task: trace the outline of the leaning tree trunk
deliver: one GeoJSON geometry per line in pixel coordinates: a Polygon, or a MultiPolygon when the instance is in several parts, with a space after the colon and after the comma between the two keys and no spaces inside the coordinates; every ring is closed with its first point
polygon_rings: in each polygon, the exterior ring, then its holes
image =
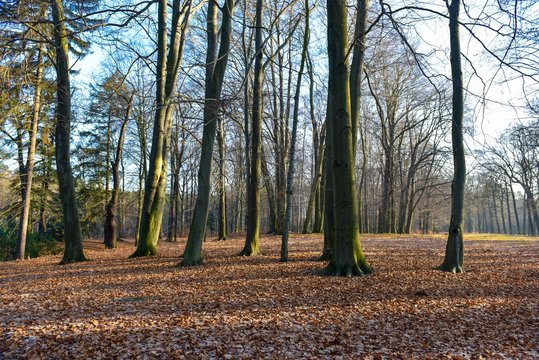
{"type": "Polygon", "coordinates": [[[137,257],[157,254],[157,245],[161,231],[164,206],[167,176],[167,162],[169,153],[172,115],[174,108],[172,101],[175,93],[177,75],[181,64],[187,28],[191,11],[191,0],[182,5],[179,0],[174,0],[172,7],[172,26],[170,38],[170,44],[167,55],[167,0],[158,0],[158,31],[157,54],[156,89],[156,108],[148,172],[146,177],[144,199],[141,214],[140,232],[136,250],[130,257],[137,257]]]}
{"type": "Polygon", "coordinates": [[[305,25],[302,50],[299,70],[294,98],[294,103],[292,125],[292,136],[290,144],[288,170],[287,179],[286,198],[285,216],[284,218],[280,261],[284,262],[288,261],[288,241],[290,224],[292,207],[293,183],[295,168],[295,154],[297,138],[297,132],[299,112],[299,104],[302,78],[306,60],[310,34],[309,23],[309,4],[308,0],[305,0],[305,25]]]}
{"type": "Polygon", "coordinates": [[[452,0],[449,6],[450,24],[450,34],[452,86],[453,90],[452,101],[452,140],[454,171],[454,178],[452,184],[451,211],[451,216],[445,255],[444,261],[439,267],[440,270],[449,272],[458,273],[463,272],[463,257],[464,253],[463,244],[463,214],[466,173],[465,157],[463,139],[463,112],[464,108],[462,74],[460,45],[459,34],[459,22],[460,0],[452,0]]]}
{"type": "Polygon", "coordinates": [[[196,265],[202,263],[202,243],[205,236],[209,209],[211,186],[211,175],[213,151],[217,129],[221,92],[227,63],[230,44],[232,16],[234,5],[234,0],[227,0],[223,9],[223,24],[221,28],[221,35],[219,51],[217,55],[217,3],[213,1],[208,3],[207,26],[208,42],[206,72],[206,83],[204,111],[204,122],[201,157],[198,175],[198,187],[196,204],[189,234],[181,265],[186,266],[196,265]]]}
{"type": "Polygon", "coordinates": [[[372,273],[372,269],[368,264],[363,253],[359,237],[358,213],[355,180],[355,168],[350,96],[350,90],[347,61],[346,57],[348,44],[347,31],[347,5],[345,0],[327,0],[328,23],[329,93],[329,102],[328,127],[331,131],[327,139],[329,146],[330,157],[331,161],[329,165],[333,171],[334,198],[333,203],[335,227],[335,242],[331,259],[326,270],[333,275],[344,276],[360,275],[372,273]]]}
{"type": "Polygon", "coordinates": [[[111,249],[117,247],[117,224],[116,219],[120,188],[120,178],[119,169],[121,161],[126,130],[131,111],[132,95],[128,103],[124,119],[121,125],[115,157],[112,165],[113,187],[111,196],[106,206],[106,210],[104,230],[104,239],[105,247],[111,249]]]}
{"type": "Polygon", "coordinates": [[[64,252],[61,264],[76,262],[87,260],[84,255],[83,248],[79,214],[70,160],[70,138],[71,116],[71,100],[68,51],[68,34],[65,23],[62,0],[52,0],[51,5],[54,27],[54,43],[56,52],[57,94],[57,101],[55,138],[56,144],[55,148],[57,171],[59,183],[59,192],[62,206],[64,227],[64,252]]]}
{"type": "MultiPolygon", "coordinates": [[[[40,43],[38,50],[37,68],[34,86],[34,97],[33,102],[32,117],[29,130],[29,141],[27,153],[27,160],[25,168],[21,175],[21,185],[22,201],[17,240],[16,258],[21,260],[25,258],[26,240],[30,211],[33,177],[33,173],[35,161],[36,142],[41,106],[42,78],[43,78],[43,58],[44,44],[40,43]]],[[[44,12],[44,6],[40,12],[44,12]]]]}
{"type": "Polygon", "coordinates": [[[259,187],[261,168],[262,119],[262,106],[263,104],[262,95],[264,75],[262,60],[263,55],[262,42],[262,20],[263,0],[257,0],[256,4],[255,37],[255,51],[256,53],[254,71],[253,94],[252,123],[251,149],[250,160],[250,175],[247,187],[247,205],[248,217],[246,238],[244,247],[240,253],[241,256],[255,256],[260,253],[259,244],[260,218],[260,191],[259,187]]]}

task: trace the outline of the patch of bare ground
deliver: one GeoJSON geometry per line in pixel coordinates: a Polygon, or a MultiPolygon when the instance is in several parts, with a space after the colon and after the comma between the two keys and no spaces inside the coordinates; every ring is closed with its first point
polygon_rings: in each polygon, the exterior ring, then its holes
{"type": "Polygon", "coordinates": [[[321,236],[292,235],[290,245],[290,263],[278,263],[280,237],[263,237],[261,248],[265,255],[255,258],[237,257],[244,240],[238,236],[226,241],[208,241],[204,244],[206,265],[190,268],[178,268],[179,256],[185,245],[185,239],[175,243],[160,242],[158,257],[127,259],[133,249],[133,242],[123,242],[116,250],[104,250],[99,242],[86,242],[88,262],[59,266],[59,257],[49,256],[22,262],[0,263],[0,358],[76,358],[83,359],[138,358],[160,359],[175,358],[345,359],[355,357],[369,359],[394,358],[539,358],[539,241],[465,241],[465,273],[457,275],[431,270],[442,261],[445,240],[441,238],[363,236],[363,244],[368,259],[377,272],[368,277],[338,278],[319,275],[325,264],[315,261],[321,250],[321,236]]]}

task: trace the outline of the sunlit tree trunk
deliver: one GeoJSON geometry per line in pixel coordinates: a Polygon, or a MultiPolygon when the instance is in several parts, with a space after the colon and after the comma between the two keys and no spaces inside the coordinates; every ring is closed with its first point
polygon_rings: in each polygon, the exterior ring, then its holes
{"type": "Polygon", "coordinates": [[[142,115],[137,115],[137,131],[139,136],[140,154],[141,157],[139,165],[138,174],[138,180],[137,203],[137,223],[135,237],[135,245],[138,246],[138,241],[140,237],[140,228],[142,217],[142,211],[144,196],[144,184],[146,176],[147,167],[146,140],[146,134],[145,123],[142,115]]]}
{"type": "Polygon", "coordinates": [[[64,253],[61,262],[63,264],[82,261],[86,260],[83,249],[80,221],[70,159],[70,138],[71,116],[71,93],[69,72],[70,68],[68,54],[68,33],[66,29],[62,0],[52,0],[51,5],[54,27],[54,43],[56,52],[57,98],[55,142],[56,140],[56,161],[59,184],[59,192],[62,206],[64,227],[64,253]]]}
{"type": "Polygon", "coordinates": [[[247,231],[245,244],[240,254],[244,256],[254,256],[260,254],[259,243],[260,219],[260,191],[259,187],[261,168],[262,122],[262,108],[263,104],[262,95],[264,75],[262,60],[263,55],[262,42],[262,28],[263,0],[257,0],[256,5],[255,28],[255,57],[253,91],[251,148],[250,159],[250,175],[247,190],[247,207],[248,214],[247,231]]]}
{"type": "MultiPolygon", "coordinates": [[[[29,128],[28,137],[28,144],[26,164],[24,170],[20,175],[22,200],[17,239],[16,258],[21,260],[25,258],[26,240],[31,206],[31,200],[36,147],[36,143],[39,119],[41,111],[41,99],[43,70],[44,66],[43,59],[44,44],[42,43],[38,47],[37,63],[37,67],[34,84],[34,95],[32,113],[32,117],[29,128]]],[[[40,17],[44,16],[45,10],[44,5],[41,11],[40,17]]]]}
{"type": "Polygon", "coordinates": [[[461,59],[459,31],[459,22],[460,0],[452,0],[449,6],[450,26],[450,44],[451,50],[450,55],[451,63],[452,85],[453,92],[452,99],[452,144],[453,154],[454,176],[452,184],[451,209],[451,215],[444,261],[439,268],[439,270],[456,273],[460,273],[464,271],[463,266],[463,257],[464,253],[463,244],[463,219],[464,197],[466,177],[466,169],[463,136],[463,120],[464,104],[461,59]]]}
{"type": "Polygon", "coordinates": [[[179,0],[173,0],[171,25],[170,46],[167,46],[167,9],[168,5],[166,0],[158,0],[158,26],[157,57],[156,86],[156,107],[148,172],[146,177],[144,198],[141,215],[140,232],[136,251],[131,256],[135,257],[153,255],[157,254],[157,245],[161,232],[167,177],[167,165],[170,143],[172,113],[175,109],[172,101],[175,91],[177,77],[182,58],[186,32],[191,11],[191,0],[186,1],[182,6],[179,0]]]}

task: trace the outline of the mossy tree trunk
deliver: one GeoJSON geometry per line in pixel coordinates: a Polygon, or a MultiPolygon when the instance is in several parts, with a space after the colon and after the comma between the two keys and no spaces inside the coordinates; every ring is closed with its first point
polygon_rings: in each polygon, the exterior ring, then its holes
{"type": "Polygon", "coordinates": [[[167,164],[169,152],[171,131],[171,123],[174,107],[172,100],[175,94],[176,81],[182,59],[185,37],[191,11],[192,0],[188,0],[183,4],[178,0],[173,0],[170,39],[170,43],[167,47],[167,9],[168,5],[166,0],[158,0],[158,31],[157,54],[156,89],[156,107],[149,164],[145,185],[145,190],[141,216],[139,237],[136,251],[130,256],[135,257],[153,255],[157,254],[157,245],[161,231],[167,178],[167,164]]]}
{"type": "Polygon", "coordinates": [[[460,45],[459,34],[459,22],[460,0],[452,0],[449,9],[450,22],[449,26],[450,30],[450,46],[451,50],[450,54],[452,81],[452,141],[454,172],[454,178],[452,184],[451,213],[450,223],[444,261],[439,267],[440,270],[449,272],[458,273],[463,272],[463,257],[464,253],[463,240],[463,219],[464,197],[466,174],[466,170],[463,137],[463,122],[464,104],[462,74],[460,45]]]}
{"type": "Polygon", "coordinates": [[[348,44],[347,31],[347,5],[345,0],[327,0],[328,23],[329,93],[329,101],[328,128],[331,128],[328,138],[334,189],[333,196],[335,242],[331,259],[327,267],[328,273],[338,276],[347,276],[368,274],[373,271],[368,264],[363,253],[359,237],[358,211],[356,198],[354,149],[351,113],[350,90],[348,65],[346,57],[348,44]]]}
{"type": "Polygon", "coordinates": [[[209,210],[213,151],[217,129],[221,93],[228,57],[232,27],[232,16],[235,0],[227,0],[222,10],[223,22],[220,32],[221,32],[219,49],[217,53],[218,39],[217,16],[218,4],[214,1],[208,2],[207,25],[208,44],[206,62],[206,84],[204,110],[204,122],[201,157],[198,175],[198,186],[196,203],[188,239],[181,264],[183,266],[196,265],[202,263],[202,244],[205,236],[209,210]]]}
{"type": "Polygon", "coordinates": [[[63,11],[63,5],[61,0],[52,0],[51,5],[54,27],[54,44],[56,52],[57,100],[55,138],[56,144],[55,148],[57,171],[59,183],[59,191],[63,213],[64,231],[64,252],[61,264],[77,262],[86,260],[83,249],[79,212],[76,196],[70,160],[71,90],[70,86],[68,48],[68,34],[65,24],[65,19],[63,11]]]}
{"type": "Polygon", "coordinates": [[[252,127],[250,161],[250,170],[247,187],[247,233],[244,247],[240,253],[241,256],[255,256],[260,253],[259,242],[260,220],[260,190],[259,185],[261,173],[262,117],[262,108],[263,104],[262,95],[264,76],[262,60],[263,56],[262,41],[262,33],[263,0],[257,0],[256,4],[255,27],[255,59],[253,88],[252,127]]]}

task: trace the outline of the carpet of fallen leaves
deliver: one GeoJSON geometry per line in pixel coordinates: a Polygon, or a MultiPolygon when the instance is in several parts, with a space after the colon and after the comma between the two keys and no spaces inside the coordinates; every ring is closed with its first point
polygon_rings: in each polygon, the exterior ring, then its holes
{"type": "Polygon", "coordinates": [[[48,256],[21,262],[0,263],[0,359],[25,358],[46,358],[109,359],[113,358],[182,359],[222,358],[227,359],[343,359],[355,357],[369,359],[398,358],[510,358],[539,359],[539,241],[465,241],[465,273],[457,275],[431,270],[443,260],[444,239],[413,237],[363,237],[363,245],[368,259],[375,269],[375,274],[366,277],[344,278],[327,277],[319,274],[325,263],[316,261],[321,247],[321,237],[294,235],[290,244],[290,263],[278,263],[280,237],[263,237],[260,243],[264,256],[249,258],[236,256],[244,241],[241,236],[222,242],[210,240],[204,243],[205,265],[191,268],[178,268],[179,256],[185,245],[185,239],[176,243],[160,242],[158,256],[135,259],[126,258],[134,250],[132,242],[123,242],[116,250],[104,250],[98,241],[86,241],[86,255],[92,260],[84,263],[59,266],[59,256],[48,256]]]}

